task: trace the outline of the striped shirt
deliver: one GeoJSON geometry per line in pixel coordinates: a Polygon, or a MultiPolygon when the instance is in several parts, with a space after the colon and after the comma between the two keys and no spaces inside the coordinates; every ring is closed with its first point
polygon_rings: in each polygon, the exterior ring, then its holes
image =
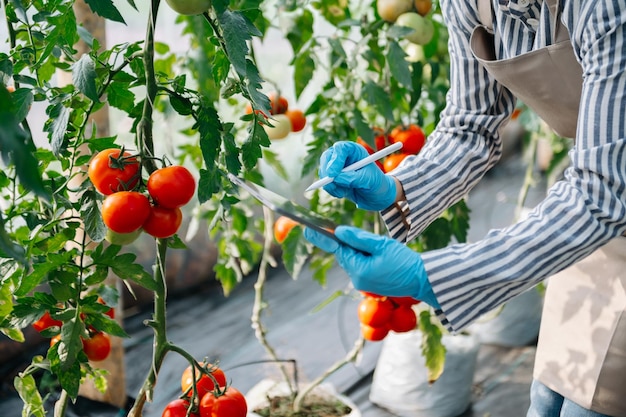
{"type": "MultiPolygon", "coordinates": [[[[569,33],[575,54],[582,67],[584,76],[575,147],[569,152],[570,163],[563,180],[551,187],[546,197],[526,219],[509,227],[491,231],[479,242],[454,245],[422,254],[428,277],[441,308],[436,313],[450,331],[459,331],[485,313],[588,255],[611,239],[624,233],[626,227],[626,0],[561,0],[562,20],[569,33]]],[[[508,120],[515,104],[515,97],[495,81],[474,58],[469,47],[469,39],[473,29],[480,24],[475,0],[441,0],[442,11],[450,34],[451,84],[440,122],[420,154],[409,158],[393,173],[402,183],[409,207],[402,211],[393,207],[381,212],[391,236],[405,242],[413,239],[448,207],[463,198],[501,157],[502,146],[499,131],[508,120]]],[[[550,44],[553,23],[546,5],[540,0],[493,0],[496,57],[500,59],[514,57],[550,44]]]]}

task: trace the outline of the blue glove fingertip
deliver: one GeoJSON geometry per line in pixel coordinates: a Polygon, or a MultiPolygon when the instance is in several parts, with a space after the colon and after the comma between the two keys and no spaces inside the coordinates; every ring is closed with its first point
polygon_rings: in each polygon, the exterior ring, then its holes
{"type": "Polygon", "coordinates": [[[340,248],[340,244],[331,238],[320,233],[308,227],[305,227],[304,232],[304,237],[311,243],[317,247],[329,253],[333,253],[337,252],[340,248]]]}

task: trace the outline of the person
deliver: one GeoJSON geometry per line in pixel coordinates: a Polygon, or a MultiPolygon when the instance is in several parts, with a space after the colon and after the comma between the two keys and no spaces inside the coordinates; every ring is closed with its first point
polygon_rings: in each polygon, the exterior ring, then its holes
{"type": "Polygon", "coordinates": [[[339,226],[334,233],[346,246],[306,228],[305,237],[316,246],[335,255],[337,263],[346,271],[356,289],[391,296],[411,296],[431,305],[444,326],[453,333],[461,331],[479,317],[549,277],[531,390],[528,417],[626,416],[626,244],[623,236],[626,231],[626,5],[622,0],[441,0],[441,10],[449,31],[450,87],[440,120],[420,154],[406,158],[398,168],[385,175],[373,163],[355,172],[341,173],[342,168],[367,155],[355,142],[338,141],[321,155],[318,175],[334,177],[334,181],[323,188],[333,196],[352,200],[362,209],[379,211],[386,224],[388,237],[348,226],[339,226]],[[463,198],[498,161],[503,150],[499,132],[509,119],[518,98],[531,107],[556,131],[575,140],[564,177],[547,191],[546,196],[526,218],[506,228],[489,231],[481,240],[418,254],[405,246],[449,206],[463,198]]]}

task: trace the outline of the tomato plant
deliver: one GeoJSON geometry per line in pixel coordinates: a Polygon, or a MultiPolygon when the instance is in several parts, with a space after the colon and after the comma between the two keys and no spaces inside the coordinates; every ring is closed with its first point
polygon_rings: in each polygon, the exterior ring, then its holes
{"type": "Polygon", "coordinates": [[[208,393],[201,398],[199,407],[200,417],[246,417],[247,413],[247,405],[245,397],[236,389],[229,385],[223,392],[215,393],[208,393]]]}
{"type": "Polygon", "coordinates": [[[149,193],[157,205],[166,208],[177,208],[186,205],[191,200],[195,193],[196,187],[196,183],[195,179],[189,170],[182,166],[175,165],[159,169],[153,172],[148,178],[147,187],[149,193]]]}
{"type": "Polygon", "coordinates": [[[122,191],[108,195],[103,202],[101,210],[104,223],[108,228],[117,233],[121,233],[125,234],[134,232],[140,228],[149,217],[151,210],[150,202],[144,194],[133,191],[122,191]]]}
{"type": "Polygon", "coordinates": [[[163,410],[162,417],[199,417],[198,413],[193,411],[189,412],[188,411],[191,406],[190,402],[185,399],[178,398],[169,402],[163,410]]]}
{"type": "Polygon", "coordinates": [[[129,152],[122,152],[122,150],[113,148],[101,151],[96,154],[89,163],[88,172],[88,176],[96,189],[106,196],[118,191],[131,190],[135,187],[139,180],[140,172],[140,165],[136,158],[132,156],[129,152]]]}

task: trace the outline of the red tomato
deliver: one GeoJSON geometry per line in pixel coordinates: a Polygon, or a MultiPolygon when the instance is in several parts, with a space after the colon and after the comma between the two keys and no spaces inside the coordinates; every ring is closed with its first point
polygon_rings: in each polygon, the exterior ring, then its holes
{"type": "Polygon", "coordinates": [[[183,215],[179,207],[171,209],[158,206],[152,206],[149,217],[144,223],[142,227],[145,232],[156,238],[166,238],[174,235],[178,230],[182,222],[183,215]]]}
{"type": "MultiPolygon", "coordinates": [[[[104,313],[104,314],[108,316],[112,319],[116,318],[115,317],[115,311],[113,307],[112,307],[104,313]]],[[[106,305],[105,301],[100,297],[98,297],[98,303],[105,305],[106,305]]]]}
{"type": "Polygon", "coordinates": [[[95,187],[101,194],[108,195],[120,191],[133,189],[139,180],[140,174],[140,165],[136,158],[132,157],[130,153],[126,152],[120,157],[121,150],[116,148],[111,148],[99,152],[91,159],[88,169],[88,176],[95,187]]]}
{"type": "Polygon", "coordinates": [[[402,152],[406,154],[418,154],[424,145],[426,140],[424,132],[418,125],[411,124],[408,126],[399,126],[393,129],[390,134],[390,138],[392,143],[402,142],[403,144],[402,152]]]}
{"type": "Polygon", "coordinates": [[[383,170],[386,174],[387,173],[391,171],[397,167],[409,154],[403,153],[396,153],[390,155],[386,157],[383,163],[383,170]]]}
{"type": "Polygon", "coordinates": [[[408,306],[400,306],[395,308],[389,321],[389,326],[390,330],[397,332],[407,332],[413,330],[417,325],[417,318],[412,308],[408,306]]]}
{"type": "Polygon", "coordinates": [[[286,238],[289,233],[295,226],[299,225],[299,223],[286,216],[279,216],[276,220],[274,224],[274,236],[277,242],[282,243],[286,238]]]}
{"type": "Polygon", "coordinates": [[[292,130],[294,132],[298,132],[304,129],[306,122],[306,118],[304,114],[301,110],[297,109],[291,109],[284,112],[291,122],[292,130]]]}
{"type": "Polygon", "coordinates": [[[140,228],[147,219],[150,214],[151,208],[150,202],[146,196],[138,192],[132,191],[120,191],[107,196],[104,201],[101,209],[103,221],[108,228],[118,233],[130,233],[135,231],[140,228]]]}
{"type": "Polygon", "coordinates": [[[360,323],[373,327],[380,327],[385,326],[391,317],[394,307],[392,302],[387,298],[383,299],[369,298],[365,298],[359,303],[357,312],[360,323]]]}
{"type": "Polygon", "coordinates": [[[404,305],[405,306],[409,306],[413,305],[418,304],[421,302],[409,296],[404,296],[402,297],[389,297],[392,301],[395,304],[400,306],[404,305]]]}
{"type": "Polygon", "coordinates": [[[361,332],[364,338],[365,339],[371,341],[380,341],[384,339],[387,335],[389,331],[389,328],[385,326],[383,327],[374,327],[362,324],[361,325],[361,332]]]}
{"type": "Polygon", "coordinates": [[[383,129],[378,127],[374,127],[373,130],[377,136],[375,138],[375,143],[377,150],[380,150],[386,147],[388,143],[388,139],[387,135],[383,129]]]}
{"type": "Polygon", "coordinates": [[[53,326],[62,326],[62,321],[53,319],[47,310],[38,320],[33,323],[33,327],[39,332],[40,332],[53,326]]]}
{"type": "MultiPolygon", "coordinates": [[[[208,393],[213,391],[216,387],[212,378],[196,369],[196,387],[198,390],[198,398],[200,399],[208,393]]],[[[181,379],[181,388],[183,393],[188,392],[188,396],[191,396],[193,392],[193,374],[191,364],[183,372],[181,379]]],[[[226,386],[226,377],[224,373],[220,368],[208,363],[207,367],[217,383],[219,388],[222,388],[226,386]]]]}
{"type": "Polygon", "coordinates": [[[288,101],[285,97],[281,96],[274,92],[267,95],[270,100],[270,107],[272,115],[283,114],[288,111],[288,101]]]}
{"type": "Polygon", "coordinates": [[[185,167],[175,165],[159,169],[153,172],[150,176],[147,183],[147,188],[149,193],[154,200],[156,205],[167,208],[175,208],[180,207],[188,203],[195,193],[196,183],[195,179],[191,173],[185,167]]]}
{"type": "MultiPolygon", "coordinates": [[[[358,143],[365,148],[369,155],[373,154],[375,152],[370,145],[361,138],[359,136],[356,141],[358,143]]],[[[383,164],[379,161],[375,161],[376,165],[382,170],[383,170],[383,164]]]]}
{"type": "MultiPolygon", "coordinates": [[[[162,417],[187,417],[187,410],[189,409],[190,405],[189,401],[184,399],[178,398],[168,403],[162,413],[162,417]]],[[[199,417],[198,413],[191,411],[188,417],[199,417]]]]}
{"type": "Polygon", "coordinates": [[[107,358],[110,353],[111,349],[111,343],[110,338],[107,333],[98,332],[87,339],[82,339],[83,349],[89,360],[94,361],[101,361],[107,358]]]}
{"type": "Polygon", "coordinates": [[[214,393],[210,393],[202,397],[199,408],[200,413],[200,417],[246,417],[247,413],[247,404],[244,396],[236,389],[231,386],[229,386],[223,394],[217,397],[214,393]]]}

